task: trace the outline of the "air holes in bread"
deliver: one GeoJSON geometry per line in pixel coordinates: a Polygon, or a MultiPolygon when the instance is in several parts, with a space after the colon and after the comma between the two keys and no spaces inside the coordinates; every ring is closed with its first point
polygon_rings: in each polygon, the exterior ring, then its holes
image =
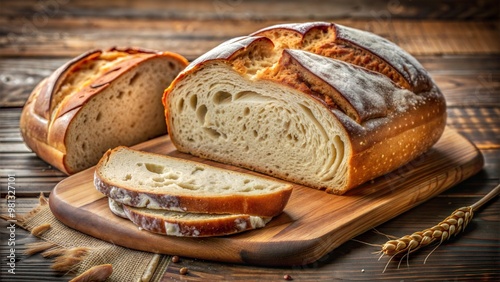
{"type": "Polygon", "coordinates": [[[184,99],[180,99],[180,100],[178,104],[178,111],[181,112],[183,111],[184,107],[184,99]]]}
{"type": "Polygon", "coordinates": [[[207,107],[205,105],[201,105],[197,110],[196,112],[198,120],[202,126],[205,122],[205,118],[207,113],[207,107]]]}
{"type": "Polygon", "coordinates": [[[229,93],[224,91],[220,91],[216,93],[215,93],[213,97],[213,100],[214,104],[218,105],[226,103],[230,103],[232,99],[232,95],[229,93]]]}
{"type": "Polygon", "coordinates": [[[195,168],[191,174],[193,175],[197,173],[197,172],[201,172],[205,170],[204,168],[200,167],[195,167],[195,168]]]}
{"type": "Polygon", "coordinates": [[[262,190],[266,188],[265,186],[261,185],[257,185],[253,186],[253,189],[256,190],[262,190]]]}
{"type": "Polygon", "coordinates": [[[132,179],[132,175],[131,174],[127,174],[123,179],[125,181],[130,181],[132,179]]]}
{"type": "Polygon", "coordinates": [[[211,128],[203,128],[203,129],[208,135],[209,136],[215,138],[219,138],[221,135],[221,133],[211,128]]]}
{"type": "Polygon", "coordinates": [[[249,100],[259,96],[262,96],[254,92],[248,91],[244,91],[236,94],[234,100],[249,99],[249,100]]]}
{"type": "Polygon", "coordinates": [[[139,73],[135,73],[131,78],[129,81],[129,85],[133,85],[139,76],[139,73]]]}
{"type": "Polygon", "coordinates": [[[187,183],[177,183],[178,186],[184,189],[191,190],[197,190],[200,188],[198,187],[197,187],[191,184],[187,183]]]}
{"type": "Polygon", "coordinates": [[[165,178],[169,179],[170,180],[175,180],[179,179],[179,175],[178,175],[174,173],[170,173],[166,175],[165,174],[165,178]]]}
{"type": "Polygon", "coordinates": [[[161,177],[154,177],[151,179],[155,182],[157,182],[161,183],[165,181],[165,178],[161,177]]]}
{"type": "Polygon", "coordinates": [[[147,170],[153,173],[159,174],[163,173],[163,172],[165,168],[164,166],[156,164],[146,163],[145,166],[147,170]]]}
{"type": "Polygon", "coordinates": [[[97,115],[95,120],[98,122],[101,120],[102,114],[100,111],[97,115]]]}
{"type": "Polygon", "coordinates": [[[190,101],[190,106],[193,110],[196,109],[197,105],[197,103],[198,97],[196,95],[192,95],[194,96],[191,96],[190,100],[189,103],[190,101]]]}

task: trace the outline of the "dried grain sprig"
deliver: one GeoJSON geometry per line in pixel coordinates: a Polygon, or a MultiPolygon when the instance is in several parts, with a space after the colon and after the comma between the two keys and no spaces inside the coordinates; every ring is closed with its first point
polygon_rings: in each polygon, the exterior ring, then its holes
{"type": "Polygon", "coordinates": [[[110,277],[113,271],[113,268],[111,264],[102,264],[104,265],[99,265],[92,267],[84,272],[78,276],[69,281],[70,282],[97,282],[104,281],[110,277]]]}
{"type": "Polygon", "coordinates": [[[66,272],[71,271],[81,263],[87,255],[90,250],[85,247],[74,247],[76,248],[67,249],[55,258],[54,262],[51,266],[51,268],[57,271],[62,272],[66,272]]]}
{"type": "Polygon", "coordinates": [[[48,250],[52,248],[59,247],[55,244],[50,242],[45,241],[42,241],[38,242],[30,243],[26,245],[26,250],[23,252],[27,255],[32,255],[48,250]]]}
{"type": "Polygon", "coordinates": [[[462,207],[456,210],[444,220],[432,227],[414,233],[410,235],[406,235],[397,239],[387,241],[382,247],[381,252],[385,255],[394,256],[394,255],[410,253],[438,241],[442,242],[459,233],[464,229],[473,217],[473,210],[471,206],[466,207],[462,207]]]}
{"type": "Polygon", "coordinates": [[[49,223],[45,223],[35,227],[31,230],[31,234],[38,237],[40,236],[51,228],[51,225],[49,223]]]}
{"type": "MultiPolygon", "coordinates": [[[[381,246],[380,254],[382,252],[381,258],[385,255],[391,256],[389,262],[395,257],[402,256],[401,260],[406,256],[408,259],[409,254],[429,245],[436,242],[439,242],[438,246],[428,255],[424,262],[425,263],[430,254],[442,243],[461,232],[462,232],[472,219],[474,213],[487,202],[497,196],[500,192],[500,184],[477,202],[470,206],[462,207],[456,210],[444,220],[432,227],[422,231],[414,232],[413,234],[404,236],[396,239],[390,240],[381,246]]],[[[388,265],[384,269],[385,272],[388,265]]]]}

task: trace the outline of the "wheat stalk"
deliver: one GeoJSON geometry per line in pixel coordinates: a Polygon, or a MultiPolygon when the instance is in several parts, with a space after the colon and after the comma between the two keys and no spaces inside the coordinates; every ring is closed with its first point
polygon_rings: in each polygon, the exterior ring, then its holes
{"type": "MultiPolygon", "coordinates": [[[[462,207],[456,210],[448,217],[433,227],[407,235],[397,239],[390,240],[381,246],[380,254],[382,252],[381,258],[385,255],[391,256],[390,262],[394,257],[403,255],[403,258],[411,253],[438,241],[439,243],[434,250],[433,249],[424,261],[424,265],[430,255],[440,244],[461,232],[462,232],[471,220],[476,211],[487,202],[499,194],[500,190],[500,184],[477,202],[470,206],[462,207]]],[[[384,273],[387,267],[387,263],[384,273]]]]}

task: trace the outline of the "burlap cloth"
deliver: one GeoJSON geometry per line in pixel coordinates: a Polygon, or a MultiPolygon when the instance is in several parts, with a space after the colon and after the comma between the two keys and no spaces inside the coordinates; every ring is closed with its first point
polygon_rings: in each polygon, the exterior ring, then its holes
{"type": "MultiPolygon", "coordinates": [[[[170,256],[156,254],[134,250],[118,246],[87,235],[68,227],[55,218],[49,207],[48,201],[44,198],[40,198],[40,205],[27,214],[21,217],[17,224],[21,227],[31,232],[36,227],[49,224],[51,227],[41,234],[36,236],[55,245],[49,249],[69,250],[75,248],[81,248],[86,249],[85,256],[72,267],[71,272],[75,276],[84,272],[94,266],[105,264],[111,264],[113,267],[112,275],[105,281],[159,281],[163,275],[170,260],[170,256]]],[[[69,275],[68,280],[73,277],[69,275]]]]}

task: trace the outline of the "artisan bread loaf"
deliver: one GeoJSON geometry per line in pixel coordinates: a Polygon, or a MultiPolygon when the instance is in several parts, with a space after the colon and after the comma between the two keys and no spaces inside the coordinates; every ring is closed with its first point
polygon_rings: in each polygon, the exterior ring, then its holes
{"type": "Polygon", "coordinates": [[[105,51],[101,50],[91,51],[81,55],[66,63],[45,79],[34,89],[24,107],[20,122],[21,133],[26,144],[40,157],[66,174],[72,174],[96,164],[105,151],[120,145],[132,145],[166,133],[161,97],[164,90],[174,78],[187,64],[186,59],[177,54],[137,49],[121,49],[113,48],[105,51]]]}
{"type": "Polygon", "coordinates": [[[151,153],[143,152],[121,146],[107,152],[96,166],[94,183],[97,190],[119,203],[135,207],[153,209],[159,209],[193,213],[230,214],[244,214],[268,217],[273,217],[282,212],[292,192],[292,185],[259,176],[226,170],[192,161],[151,153]]]}
{"type": "Polygon", "coordinates": [[[116,215],[130,220],[141,229],[160,234],[183,237],[197,237],[224,236],[264,227],[271,219],[270,217],[263,217],[240,214],[202,214],[150,209],[144,208],[136,208],[121,204],[109,198],[109,205],[112,212],[116,215]]]}
{"type": "Polygon", "coordinates": [[[240,166],[301,184],[339,194],[402,166],[430,148],[441,137],[446,121],[446,107],[444,97],[419,62],[399,47],[385,39],[371,33],[331,23],[315,22],[300,24],[286,24],[269,27],[250,35],[229,40],[214,48],[191,63],[173,82],[165,92],[163,99],[170,138],[179,151],[229,164],[240,166]]]}

